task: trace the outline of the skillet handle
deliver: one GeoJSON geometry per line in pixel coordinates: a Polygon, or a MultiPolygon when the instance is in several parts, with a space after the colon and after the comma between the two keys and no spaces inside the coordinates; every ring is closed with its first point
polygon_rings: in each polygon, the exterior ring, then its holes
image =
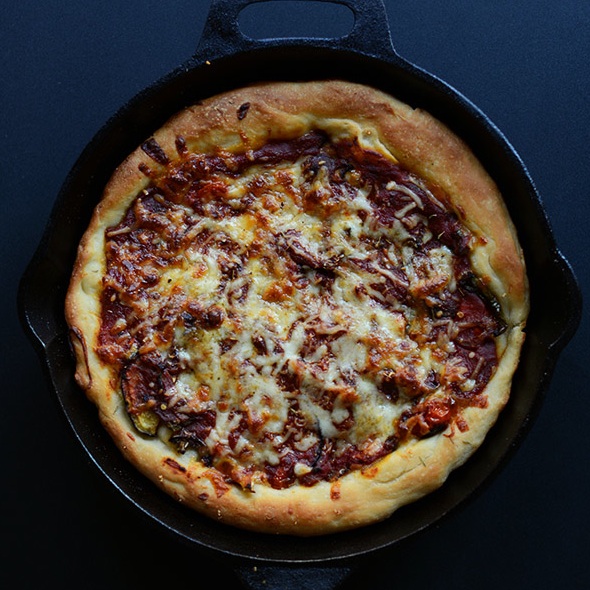
{"type": "Polygon", "coordinates": [[[59,281],[62,276],[61,272],[44,252],[45,247],[43,243],[23,274],[19,285],[18,300],[18,310],[21,324],[38,353],[44,357],[52,343],[56,338],[65,332],[65,320],[60,324],[63,314],[62,307],[65,294],[60,287],[59,281]]]}
{"type": "Polygon", "coordinates": [[[350,577],[354,570],[354,567],[337,567],[333,566],[319,567],[309,567],[295,566],[279,567],[267,565],[251,567],[242,566],[237,568],[236,574],[247,590],[335,590],[350,577]]]}
{"type": "MultiPolygon", "coordinates": [[[[296,38],[298,45],[312,44],[316,47],[323,46],[335,49],[351,50],[384,59],[399,58],[393,47],[386,10],[382,0],[315,0],[322,2],[343,5],[350,9],[354,17],[354,24],[349,34],[338,38],[296,38]]],[[[253,39],[243,34],[239,26],[239,15],[246,6],[269,0],[212,0],[202,35],[194,59],[205,61],[236,53],[285,43],[286,39],[253,39]]]]}
{"type": "Polygon", "coordinates": [[[553,265],[547,278],[548,283],[552,285],[541,297],[543,301],[543,309],[551,310],[550,318],[546,319],[547,324],[547,349],[551,352],[551,356],[556,359],[574,335],[579,326],[581,320],[583,303],[581,290],[571,265],[557,249],[554,254],[553,265]]]}

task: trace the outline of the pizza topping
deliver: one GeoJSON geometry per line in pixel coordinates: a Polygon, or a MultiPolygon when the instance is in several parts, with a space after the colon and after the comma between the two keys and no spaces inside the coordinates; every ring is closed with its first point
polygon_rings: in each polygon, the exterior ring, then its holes
{"type": "Polygon", "coordinates": [[[141,149],[151,158],[158,163],[162,165],[167,165],[170,161],[168,157],[161,147],[154,138],[151,138],[142,144],[141,149]]]}
{"type": "MultiPolygon", "coordinates": [[[[203,463],[216,468],[227,481],[249,490],[259,480],[277,489],[334,480],[352,470],[364,468],[410,440],[468,427],[460,415],[467,406],[486,407],[484,389],[497,367],[496,336],[505,328],[493,302],[472,272],[468,258],[472,236],[446,204],[446,196],[380,153],[364,149],[355,140],[333,140],[319,130],[292,140],[271,142],[256,150],[235,153],[195,154],[183,138],[176,139],[177,156],[167,155],[152,138],[141,147],[159,167],[144,170],[150,185],[136,197],[119,224],[105,231],[107,270],[103,285],[99,355],[117,369],[126,408],[137,429],[149,436],[160,436],[181,451],[193,451],[203,463]]],[[[248,102],[238,107],[238,119],[247,116],[248,102]]]]}

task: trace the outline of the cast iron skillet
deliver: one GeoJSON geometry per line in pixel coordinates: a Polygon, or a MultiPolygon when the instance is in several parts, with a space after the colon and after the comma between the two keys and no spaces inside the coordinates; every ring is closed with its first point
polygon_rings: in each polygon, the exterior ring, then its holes
{"type": "Polygon", "coordinates": [[[192,58],[134,98],[110,119],[84,150],[64,183],[41,242],[22,279],[19,296],[21,320],[39,354],[51,386],[77,438],[98,468],[133,505],[174,535],[196,547],[239,562],[292,568],[296,566],[341,566],[366,555],[391,546],[433,524],[482,489],[515,450],[535,417],[560,353],[578,327],[582,300],[573,272],[558,249],[538,195],[524,165],[507,140],[484,114],[451,87],[401,58],[392,47],[382,0],[333,0],[351,9],[356,20],[349,35],[336,39],[288,39],[252,40],[239,31],[238,16],[246,6],[262,0],[213,0],[198,49],[192,58]],[[188,511],[153,486],[125,462],[97,420],[96,411],[74,383],[74,361],[69,348],[63,310],[64,296],[78,243],[105,184],[115,167],[170,116],[191,103],[219,92],[261,80],[316,79],[341,78],[375,86],[412,105],[430,111],[467,142],[498,184],[520,235],[529,272],[532,309],[522,359],[516,375],[511,400],[480,449],[465,466],[454,472],[440,490],[396,513],[386,521],[359,530],[311,539],[272,536],[236,530],[188,511]]]}

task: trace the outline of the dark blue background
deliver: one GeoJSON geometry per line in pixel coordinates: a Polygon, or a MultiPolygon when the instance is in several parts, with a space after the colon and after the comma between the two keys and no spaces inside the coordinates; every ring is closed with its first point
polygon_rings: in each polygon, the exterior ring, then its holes
{"type": "MultiPolygon", "coordinates": [[[[192,55],[202,31],[209,1],[179,0],[172,2],[123,0],[72,2],[22,0],[11,4],[4,0],[0,8],[0,217],[3,236],[0,242],[2,334],[0,341],[2,462],[0,485],[4,546],[0,554],[0,580],[21,589],[57,584],[63,588],[151,588],[163,583],[176,588],[202,586],[200,554],[146,522],[92,467],[76,443],[44,381],[41,366],[17,319],[16,295],[19,280],[41,237],[59,188],[79,154],[102,124],[130,98],[192,55]]],[[[540,193],[561,250],[572,265],[585,295],[590,292],[588,253],[590,247],[590,4],[585,0],[446,0],[385,0],[394,45],[400,55],[446,81],[469,98],[500,128],[522,157],[540,193]]],[[[581,327],[562,354],[540,414],[515,456],[482,495],[433,529],[373,558],[347,578],[342,589],[424,588],[534,589],[590,587],[589,428],[590,345],[588,313],[583,313],[581,327]]],[[[349,11],[287,1],[247,9],[241,19],[242,30],[258,36],[339,35],[353,23],[349,11]]],[[[213,584],[220,588],[240,587],[233,570],[213,562],[213,584]]]]}

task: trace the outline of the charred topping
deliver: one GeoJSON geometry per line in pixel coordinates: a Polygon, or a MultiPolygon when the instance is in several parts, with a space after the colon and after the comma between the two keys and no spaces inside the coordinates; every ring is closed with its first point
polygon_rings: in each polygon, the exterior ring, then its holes
{"type": "Polygon", "coordinates": [[[152,159],[158,163],[165,166],[171,162],[168,157],[162,148],[159,144],[154,138],[151,138],[142,144],[141,149],[152,159]]]}
{"type": "Polygon", "coordinates": [[[246,116],[250,107],[250,103],[248,102],[244,102],[246,103],[241,104],[237,111],[237,116],[238,120],[243,120],[246,116]]]}

